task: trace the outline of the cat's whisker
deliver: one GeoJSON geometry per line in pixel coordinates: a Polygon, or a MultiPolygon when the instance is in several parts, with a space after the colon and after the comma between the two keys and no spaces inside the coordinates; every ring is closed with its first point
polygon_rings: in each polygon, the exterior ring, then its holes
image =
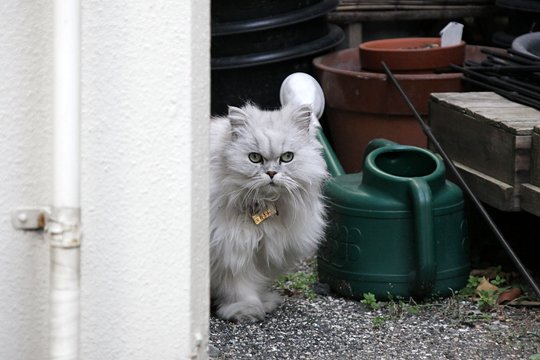
{"type": "Polygon", "coordinates": [[[306,206],[302,197],[299,193],[293,191],[294,189],[288,187],[286,188],[290,196],[290,199],[292,203],[290,207],[288,208],[292,209],[292,223],[296,223],[297,217],[297,213],[296,209],[302,209],[306,206]]]}
{"type": "Polygon", "coordinates": [[[216,203],[221,203],[223,199],[226,199],[226,207],[230,207],[232,206],[234,207],[236,203],[237,205],[237,200],[242,193],[241,189],[237,190],[232,190],[228,192],[223,193],[218,196],[216,203]]]}
{"type": "Polygon", "coordinates": [[[252,201],[250,199],[253,197],[249,195],[255,191],[251,188],[248,189],[248,190],[244,192],[242,197],[241,204],[241,208],[244,209],[248,209],[252,201]]]}

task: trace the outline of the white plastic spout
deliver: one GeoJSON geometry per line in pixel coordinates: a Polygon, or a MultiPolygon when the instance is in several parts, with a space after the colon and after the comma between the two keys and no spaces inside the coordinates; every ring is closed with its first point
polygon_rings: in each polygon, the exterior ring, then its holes
{"type": "Polygon", "coordinates": [[[322,116],[325,105],[324,93],[318,82],[310,75],[306,73],[297,72],[290,75],[282,82],[280,89],[280,101],[282,105],[292,104],[295,105],[310,105],[312,112],[312,120],[315,126],[320,127],[320,124],[318,120],[322,116]]]}

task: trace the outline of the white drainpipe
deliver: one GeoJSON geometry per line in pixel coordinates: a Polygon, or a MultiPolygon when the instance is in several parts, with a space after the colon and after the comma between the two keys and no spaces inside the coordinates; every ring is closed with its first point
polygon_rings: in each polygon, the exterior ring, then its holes
{"type": "Polygon", "coordinates": [[[49,308],[50,326],[49,356],[50,360],[75,360],[79,358],[80,278],[80,245],[82,236],[80,222],[80,5],[79,0],[54,0],[54,125],[53,174],[54,190],[52,206],[47,206],[18,208],[12,214],[12,223],[15,228],[21,230],[44,230],[44,234],[50,245],[50,304],[49,308]]]}
{"type": "Polygon", "coordinates": [[[80,281],[80,242],[81,238],[80,223],[80,5],[79,0],[54,0],[54,152],[54,191],[53,204],[45,226],[45,233],[50,243],[50,359],[55,360],[79,359],[80,281]]]}

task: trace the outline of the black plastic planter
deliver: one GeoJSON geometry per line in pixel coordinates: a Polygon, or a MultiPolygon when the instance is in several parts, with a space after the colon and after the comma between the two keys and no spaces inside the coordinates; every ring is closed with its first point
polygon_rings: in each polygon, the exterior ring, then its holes
{"type": "Polygon", "coordinates": [[[265,51],[264,50],[245,53],[241,51],[234,55],[222,57],[212,57],[211,62],[212,70],[218,70],[231,69],[255,66],[287,60],[305,56],[315,54],[334,47],[342,41],[344,37],[343,32],[338,26],[334,25],[324,24],[325,34],[321,37],[313,39],[310,41],[303,41],[298,43],[294,42],[292,46],[283,46],[265,51]]]}
{"type": "Polygon", "coordinates": [[[325,14],[337,6],[339,0],[305,0],[301,1],[281,0],[266,0],[255,2],[247,0],[235,1],[214,0],[212,4],[212,23],[211,94],[212,98],[211,111],[213,115],[221,115],[226,113],[228,105],[240,106],[249,100],[264,108],[272,109],[279,107],[279,88],[283,80],[290,74],[298,71],[312,73],[312,59],[340,44],[344,38],[343,32],[338,26],[327,23],[325,14]]]}
{"type": "Polygon", "coordinates": [[[279,107],[279,89],[283,80],[293,72],[299,72],[312,73],[312,59],[341,43],[344,37],[343,32],[340,28],[334,25],[330,25],[330,30],[326,36],[311,42],[273,52],[250,54],[242,56],[212,59],[211,96],[212,114],[221,115],[226,113],[228,105],[242,106],[248,99],[263,108],[272,109],[279,107]]]}
{"type": "Polygon", "coordinates": [[[512,44],[512,49],[528,56],[532,58],[536,58],[536,60],[540,62],[540,32],[534,32],[532,33],[528,33],[515,38],[512,44]]]}
{"type": "Polygon", "coordinates": [[[276,28],[301,22],[324,15],[336,7],[339,1],[337,0],[301,0],[297,1],[287,0],[263,0],[259,1],[247,0],[212,0],[212,36],[257,31],[272,28],[276,28]]]}
{"type": "Polygon", "coordinates": [[[496,0],[496,5],[500,7],[529,12],[533,12],[540,13],[540,0],[496,0]]]}
{"type": "MultiPolygon", "coordinates": [[[[294,47],[304,43],[315,41],[320,38],[325,37],[328,33],[328,27],[325,17],[319,17],[296,24],[293,24],[275,28],[266,29],[258,31],[217,36],[213,36],[211,52],[213,59],[217,59],[230,56],[235,56],[251,54],[255,55],[259,53],[268,53],[294,47]]],[[[213,65],[217,65],[214,61],[213,65]]]]}
{"type": "Polygon", "coordinates": [[[514,39],[519,36],[534,31],[540,31],[540,0],[496,0],[496,6],[502,9],[504,13],[508,16],[508,24],[505,30],[494,33],[492,39],[493,43],[500,47],[507,48],[511,46],[514,39]]]}

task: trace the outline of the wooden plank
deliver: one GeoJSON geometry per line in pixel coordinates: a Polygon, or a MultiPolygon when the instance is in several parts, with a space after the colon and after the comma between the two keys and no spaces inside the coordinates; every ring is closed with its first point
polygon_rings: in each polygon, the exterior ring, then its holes
{"type": "Polygon", "coordinates": [[[535,127],[533,131],[531,147],[531,160],[530,183],[536,186],[540,186],[540,127],[535,127]]]}
{"type": "Polygon", "coordinates": [[[527,183],[525,184],[521,184],[520,187],[521,200],[520,203],[522,209],[536,216],[540,216],[540,187],[527,183]]]}
{"type": "Polygon", "coordinates": [[[492,92],[472,92],[468,93],[433,93],[431,99],[435,102],[443,104],[456,111],[468,114],[486,122],[490,126],[499,127],[513,134],[520,135],[531,135],[533,127],[540,124],[540,111],[530,107],[513,102],[492,92]]]}
{"type": "Polygon", "coordinates": [[[357,47],[361,42],[362,44],[363,32],[363,27],[362,23],[351,23],[345,28],[346,38],[347,43],[349,48],[357,47]]]}
{"type": "Polygon", "coordinates": [[[421,9],[410,7],[406,10],[394,6],[384,7],[377,6],[373,7],[362,7],[354,6],[337,8],[337,10],[328,14],[328,21],[341,25],[345,25],[358,22],[383,21],[398,21],[413,20],[436,19],[453,19],[465,17],[488,17],[492,15],[496,9],[494,5],[484,6],[478,6],[473,5],[469,6],[442,6],[435,9],[421,9]]]}
{"type": "Polygon", "coordinates": [[[473,169],[454,160],[454,163],[467,184],[478,199],[502,211],[519,211],[520,209],[519,189],[473,169]]]}
{"type": "Polygon", "coordinates": [[[452,104],[440,101],[431,101],[429,110],[430,114],[430,125],[435,136],[452,159],[456,161],[489,176],[511,185],[518,184],[524,181],[528,181],[529,173],[530,156],[529,151],[531,136],[516,136],[509,133],[503,126],[492,126],[480,117],[476,117],[464,108],[459,108],[452,104]]]}
{"type": "Polygon", "coordinates": [[[398,5],[402,4],[413,5],[432,5],[439,4],[444,5],[459,4],[468,5],[476,3],[487,3],[485,4],[493,3],[493,0],[341,0],[339,5],[398,5]]]}
{"type": "Polygon", "coordinates": [[[386,4],[377,5],[371,4],[361,4],[357,5],[341,5],[337,7],[336,11],[352,11],[356,10],[371,11],[371,12],[378,11],[400,11],[398,10],[412,11],[417,10],[421,11],[428,10],[436,11],[451,10],[458,10],[462,11],[480,8],[488,9],[488,6],[474,5],[431,5],[409,4],[402,4],[398,5],[386,4]]]}
{"type": "Polygon", "coordinates": [[[478,92],[443,92],[433,93],[432,96],[433,101],[444,102],[450,106],[459,109],[469,108],[472,107],[483,108],[487,106],[500,108],[507,107],[514,108],[523,106],[507,99],[493,92],[485,91],[480,91],[478,92]]]}
{"type": "Polygon", "coordinates": [[[430,114],[429,120],[433,133],[456,165],[471,188],[482,201],[503,211],[517,211],[523,209],[540,217],[540,111],[511,101],[491,92],[473,92],[471,93],[436,93],[431,95],[429,106],[430,114]]]}
{"type": "Polygon", "coordinates": [[[400,4],[413,5],[422,5],[426,6],[439,4],[442,5],[460,4],[464,5],[468,5],[476,3],[480,4],[484,3],[488,4],[493,2],[493,0],[341,0],[339,5],[369,5],[373,6],[390,5],[395,5],[399,6],[400,4]]]}

